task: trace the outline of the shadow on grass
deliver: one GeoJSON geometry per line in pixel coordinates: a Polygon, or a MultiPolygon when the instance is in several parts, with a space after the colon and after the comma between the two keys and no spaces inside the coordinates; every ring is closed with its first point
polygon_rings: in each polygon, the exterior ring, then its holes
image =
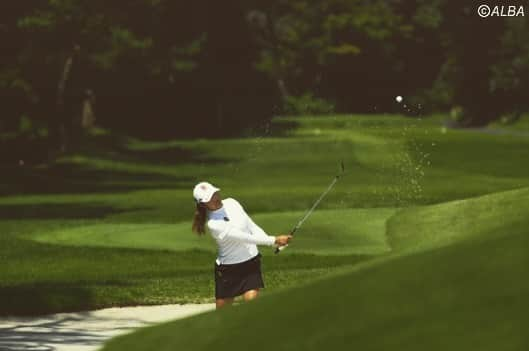
{"type": "Polygon", "coordinates": [[[111,215],[140,210],[149,210],[147,207],[128,209],[118,209],[112,206],[95,203],[82,203],[78,204],[58,203],[41,203],[37,205],[27,204],[0,204],[0,219],[9,219],[13,220],[24,219],[102,219],[111,215]]]}
{"type": "Polygon", "coordinates": [[[93,295],[89,287],[81,286],[77,283],[33,283],[29,284],[23,284],[14,286],[0,287],[0,294],[1,304],[0,315],[3,316],[15,315],[20,316],[32,316],[53,313],[73,311],[86,310],[93,308],[95,303],[93,295]]]}
{"type": "Polygon", "coordinates": [[[300,123],[291,119],[284,119],[279,117],[271,121],[257,127],[255,127],[245,133],[246,137],[289,137],[300,125],[300,123]]]}
{"type": "Polygon", "coordinates": [[[128,163],[134,166],[141,165],[142,170],[136,171],[118,171],[111,168],[93,168],[86,164],[48,161],[41,151],[47,147],[41,140],[27,145],[5,145],[0,143],[0,174],[2,174],[2,184],[0,184],[0,195],[66,193],[97,193],[122,192],[146,189],[166,189],[180,187],[187,187],[196,179],[184,176],[173,176],[156,172],[155,167],[164,166],[172,166],[177,167],[184,164],[217,164],[236,161],[228,159],[212,157],[203,151],[176,146],[158,145],[151,144],[142,149],[130,149],[127,145],[127,138],[111,135],[89,136],[80,146],[70,149],[72,153],[112,162],[128,163]]]}
{"type": "Polygon", "coordinates": [[[152,173],[134,173],[110,170],[97,170],[70,164],[61,164],[43,168],[30,166],[16,167],[4,167],[0,168],[2,175],[2,183],[0,187],[0,195],[68,193],[93,193],[122,192],[145,189],[166,189],[186,185],[191,181],[191,177],[176,177],[152,173]]]}
{"type": "Polygon", "coordinates": [[[195,148],[191,149],[177,145],[171,145],[167,146],[167,142],[162,142],[157,145],[156,142],[147,143],[143,148],[130,148],[128,139],[122,136],[104,135],[93,136],[86,140],[76,151],[86,155],[104,158],[126,162],[133,162],[140,163],[147,166],[151,164],[154,166],[164,165],[169,166],[175,166],[185,164],[195,164],[199,163],[218,164],[237,161],[232,159],[213,157],[206,152],[198,150],[195,148]]]}
{"type": "MultiPolygon", "coordinates": [[[[65,163],[58,164],[53,161],[54,157],[48,153],[49,146],[46,139],[15,139],[0,142],[0,172],[2,179],[0,186],[0,195],[35,194],[68,193],[97,193],[122,192],[146,189],[166,189],[178,187],[187,187],[196,180],[191,177],[172,176],[158,173],[154,170],[149,171],[149,167],[170,166],[177,166],[185,164],[211,164],[233,163],[239,160],[234,159],[214,157],[196,148],[190,148],[164,143],[149,143],[133,149],[129,147],[129,138],[116,134],[89,135],[78,141],[78,145],[70,147],[69,152],[108,161],[117,161],[142,166],[144,171],[135,172],[119,171],[108,169],[95,169],[83,164],[65,163]]],[[[294,129],[298,128],[299,123],[291,120],[277,119],[254,130],[251,134],[258,136],[287,137],[294,129]]]]}

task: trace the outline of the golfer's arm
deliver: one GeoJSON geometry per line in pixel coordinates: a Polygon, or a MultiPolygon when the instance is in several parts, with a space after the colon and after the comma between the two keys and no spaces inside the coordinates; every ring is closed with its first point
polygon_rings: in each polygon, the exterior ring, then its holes
{"type": "Polygon", "coordinates": [[[269,237],[269,235],[260,227],[247,215],[248,225],[250,230],[254,236],[261,237],[269,237]]]}
{"type": "Polygon", "coordinates": [[[216,239],[221,241],[226,239],[230,239],[245,243],[248,243],[258,245],[266,245],[271,246],[275,244],[275,237],[266,235],[262,236],[251,235],[236,228],[230,226],[224,223],[219,224],[210,224],[209,228],[212,234],[216,239]]]}
{"type": "Polygon", "coordinates": [[[263,229],[256,224],[246,212],[240,203],[238,203],[239,206],[243,216],[246,217],[248,228],[254,236],[263,238],[270,237],[263,229]]]}

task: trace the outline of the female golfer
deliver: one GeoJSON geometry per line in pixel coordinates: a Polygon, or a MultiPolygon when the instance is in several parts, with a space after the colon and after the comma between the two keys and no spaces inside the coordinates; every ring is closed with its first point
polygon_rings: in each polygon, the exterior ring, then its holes
{"type": "Polygon", "coordinates": [[[257,225],[253,221],[235,199],[229,198],[222,200],[219,194],[219,189],[206,182],[201,182],[195,186],[193,193],[196,203],[196,210],[192,227],[193,231],[200,235],[205,233],[205,224],[209,229],[211,234],[218,244],[218,256],[215,263],[215,287],[216,307],[219,308],[227,304],[231,304],[236,296],[243,295],[245,302],[257,297],[260,288],[264,287],[261,271],[260,254],[256,245],[281,246],[286,245],[293,236],[289,235],[269,236],[257,225]]]}

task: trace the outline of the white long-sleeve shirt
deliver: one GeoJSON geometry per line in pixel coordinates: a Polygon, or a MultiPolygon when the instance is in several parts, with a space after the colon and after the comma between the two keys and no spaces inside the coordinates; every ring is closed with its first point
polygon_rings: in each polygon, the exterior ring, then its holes
{"type": "Polygon", "coordinates": [[[275,242],[275,237],[267,234],[257,225],[251,219],[240,204],[234,199],[228,198],[221,201],[223,205],[220,209],[213,211],[208,211],[208,218],[207,225],[211,234],[218,244],[218,251],[217,264],[233,264],[247,261],[259,253],[256,245],[265,245],[272,246],[275,242]]]}

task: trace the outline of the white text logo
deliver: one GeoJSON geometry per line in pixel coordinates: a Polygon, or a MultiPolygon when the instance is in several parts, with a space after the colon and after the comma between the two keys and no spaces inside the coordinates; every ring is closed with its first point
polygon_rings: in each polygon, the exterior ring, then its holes
{"type": "Polygon", "coordinates": [[[522,5],[518,6],[514,5],[504,6],[491,6],[483,4],[478,7],[477,11],[479,16],[483,18],[496,16],[497,17],[510,17],[525,16],[524,12],[524,8],[522,5]]]}

